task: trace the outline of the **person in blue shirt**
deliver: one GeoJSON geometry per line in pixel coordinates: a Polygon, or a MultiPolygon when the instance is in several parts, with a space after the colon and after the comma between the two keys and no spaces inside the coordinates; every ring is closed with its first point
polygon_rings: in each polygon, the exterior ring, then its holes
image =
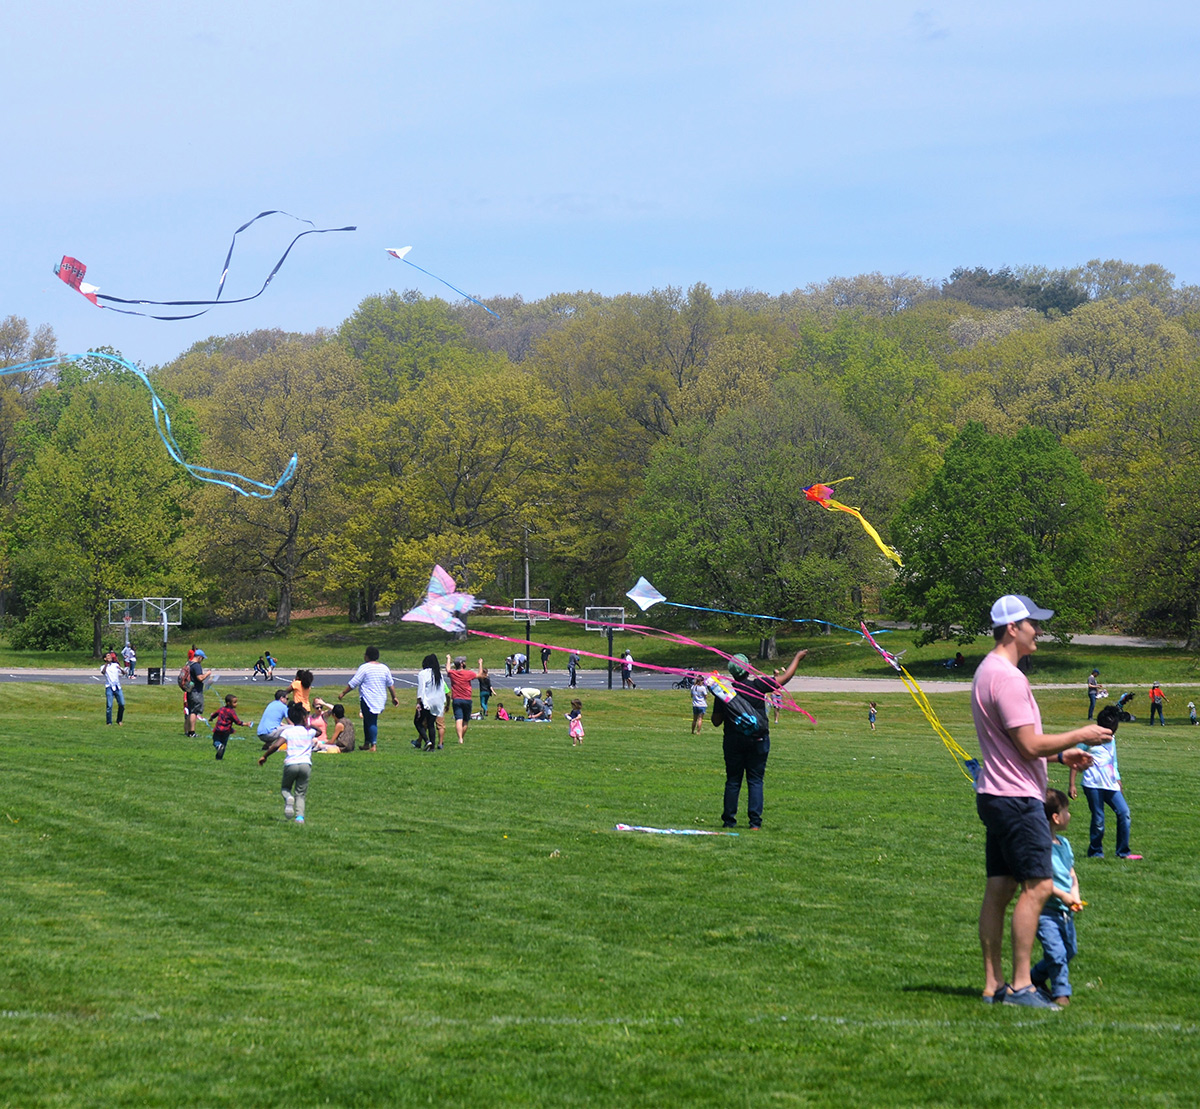
{"type": "Polygon", "coordinates": [[[257,728],[257,734],[263,745],[264,751],[280,735],[284,727],[288,726],[287,707],[287,697],[290,691],[287,687],[275,690],[274,699],[264,712],[257,728]]]}
{"type": "Polygon", "coordinates": [[[1034,985],[1061,1007],[1069,1005],[1072,990],[1069,979],[1069,962],[1077,953],[1077,941],[1073,914],[1083,909],[1072,849],[1064,834],[1070,820],[1069,800],[1061,790],[1049,789],[1046,794],[1045,809],[1052,836],[1053,891],[1041,910],[1037,932],[1044,956],[1031,970],[1031,979],[1034,985]]]}

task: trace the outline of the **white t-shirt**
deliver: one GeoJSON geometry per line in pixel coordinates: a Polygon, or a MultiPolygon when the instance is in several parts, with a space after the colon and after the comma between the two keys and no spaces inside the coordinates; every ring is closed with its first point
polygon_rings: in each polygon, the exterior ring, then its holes
{"type": "Polygon", "coordinates": [[[426,710],[436,717],[444,715],[445,711],[445,692],[444,683],[435,681],[432,668],[425,668],[418,673],[417,680],[417,695],[426,710]]]}
{"type": "Polygon", "coordinates": [[[108,662],[103,668],[103,674],[107,688],[116,689],[121,689],[121,666],[115,662],[108,662]]]}
{"type": "Polygon", "coordinates": [[[378,660],[362,663],[349,683],[350,687],[358,690],[363,704],[372,712],[378,715],[383,712],[387,701],[387,691],[394,686],[394,680],[389,668],[378,660]]]}
{"type": "Polygon", "coordinates": [[[304,726],[292,724],[283,730],[281,737],[287,744],[285,760],[285,765],[307,764],[311,766],[314,741],[316,734],[314,730],[304,726]]]}

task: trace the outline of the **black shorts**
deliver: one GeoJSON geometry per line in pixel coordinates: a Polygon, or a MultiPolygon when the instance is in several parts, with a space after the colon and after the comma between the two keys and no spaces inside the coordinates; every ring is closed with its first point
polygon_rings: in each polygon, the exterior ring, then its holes
{"type": "Polygon", "coordinates": [[[1033,797],[1007,797],[979,793],[977,797],[977,812],[987,831],[985,853],[987,877],[1010,877],[1020,881],[1052,878],[1052,837],[1043,801],[1033,797]]]}

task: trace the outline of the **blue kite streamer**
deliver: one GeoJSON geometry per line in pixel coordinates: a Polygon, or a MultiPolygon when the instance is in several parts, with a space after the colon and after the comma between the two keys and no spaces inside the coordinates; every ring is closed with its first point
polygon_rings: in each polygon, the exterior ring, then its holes
{"type": "Polygon", "coordinates": [[[234,232],[219,280],[216,295],[213,300],[186,300],[166,301],[121,298],[100,293],[99,288],[82,282],[87,270],[86,265],[69,256],[64,256],[54,271],[65,283],[78,291],[96,306],[122,313],[165,321],[174,321],[198,318],[219,304],[239,304],[255,299],[265,291],[299,239],[311,234],[356,231],[356,226],[332,228],[316,228],[313,222],[280,210],[269,210],[260,213],[242,225],[234,232]],[[238,235],[260,219],[277,214],[308,224],[311,229],[295,236],[269,274],[260,289],[250,296],[222,301],[221,297],[238,235]],[[113,307],[114,304],[142,305],[154,305],[170,307],[204,307],[200,312],[182,315],[160,315],[113,307]]]}
{"type": "Polygon", "coordinates": [[[98,358],[119,366],[136,375],[149,391],[156,429],[170,457],[196,480],[225,487],[242,496],[260,499],[271,499],[294,477],[298,461],[298,456],[294,453],[276,483],[269,484],[252,479],[238,473],[190,464],[183,458],[181,450],[173,435],[169,413],[165,405],[154,389],[148,377],[140,368],[121,357],[104,352],[92,351],[84,354],[60,355],[0,368],[0,376],[52,367],[67,362],[77,363],[89,358],[98,358]]]}
{"type": "Polygon", "coordinates": [[[478,300],[439,276],[434,274],[406,258],[406,254],[413,248],[408,246],[401,248],[388,248],[387,253],[424,273],[445,285],[465,298],[481,307],[495,318],[500,319],[500,315],[478,300]]]}

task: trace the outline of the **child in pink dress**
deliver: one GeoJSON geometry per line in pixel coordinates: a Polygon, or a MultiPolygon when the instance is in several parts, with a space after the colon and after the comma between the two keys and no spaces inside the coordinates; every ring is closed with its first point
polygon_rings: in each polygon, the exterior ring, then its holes
{"type": "Polygon", "coordinates": [[[573,746],[582,746],[585,732],[582,723],[582,705],[580,699],[572,699],[570,710],[567,715],[568,725],[568,732],[571,738],[573,746]]]}

